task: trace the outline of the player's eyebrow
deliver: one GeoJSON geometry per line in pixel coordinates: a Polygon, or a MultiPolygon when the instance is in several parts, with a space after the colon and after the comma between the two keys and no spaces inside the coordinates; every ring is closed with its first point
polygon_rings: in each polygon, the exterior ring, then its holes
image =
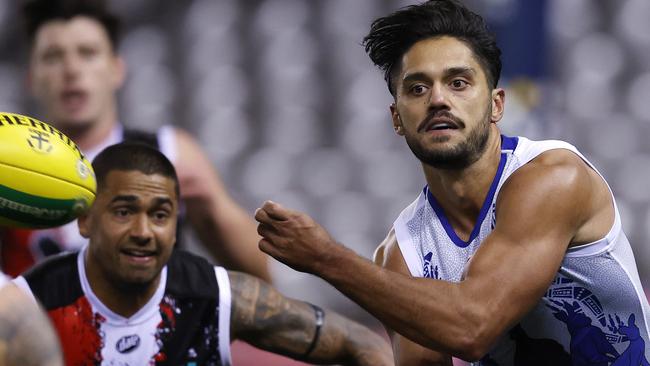
{"type": "Polygon", "coordinates": [[[170,198],[166,197],[158,197],[154,199],[154,203],[152,203],[156,206],[161,206],[167,204],[173,207],[174,206],[174,202],[170,198]]]}
{"type": "MultiPolygon", "coordinates": [[[[460,66],[456,67],[450,67],[443,70],[443,76],[446,78],[453,76],[460,75],[469,75],[473,76],[476,75],[476,70],[469,66],[460,66]]],[[[415,80],[429,80],[432,78],[426,73],[421,71],[417,71],[404,76],[403,82],[407,82],[415,80]]]]}
{"type": "Polygon", "coordinates": [[[111,203],[120,202],[118,201],[123,201],[131,203],[132,202],[136,202],[138,199],[139,198],[134,195],[116,195],[111,201],[111,203]]]}
{"type": "Polygon", "coordinates": [[[476,75],[476,71],[474,68],[467,66],[463,66],[461,67],[452,67],[445,70],[445,76],[466,75],[472,75],[472,76],[476,75]]]}
{"type": "MultiPolygon", "coordinates": [[[[137,196],[133,195],[116,195],[111,201],[111,203],[119,202],[123,201],[128,203],[132,203],[138,201],[139,199],[137,196]]],[[[153,204],[158,206],[166,204],[173,206],[173,202],[171,198],[167,197],[157,197],[153,199],[153,204]]]]}

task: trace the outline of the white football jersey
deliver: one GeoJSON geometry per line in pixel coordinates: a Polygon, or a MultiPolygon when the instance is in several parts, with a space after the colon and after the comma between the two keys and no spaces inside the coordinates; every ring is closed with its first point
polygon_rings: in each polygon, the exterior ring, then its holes
{"type": "MultiPolygon", "coordinates": [[[[537,305],[511,330],[505,334],[496,345],[477,365],[641,365],[646,365],[650,351],[648,325],[649,306],[640,282],[631,247],[622,229],[619,212],[615,206],[615,221],[608,234],[600,240],[569,249],[554,280],[537,305]]],[[[567,149],[578,155],[588,164],[593,167],[575,147],[563,141],[532,141],[523,137],[502,137],[502,152],[498,169],[469,240],[465,241],[457,236],[436,200],[426,187],[414,202],[401,212],[394,224],[398,244],[412,276],[459,282],[468,261],[496,225],[495,209],[499,191],[510,175],[543,152],[554,149],[567,149]]]]}

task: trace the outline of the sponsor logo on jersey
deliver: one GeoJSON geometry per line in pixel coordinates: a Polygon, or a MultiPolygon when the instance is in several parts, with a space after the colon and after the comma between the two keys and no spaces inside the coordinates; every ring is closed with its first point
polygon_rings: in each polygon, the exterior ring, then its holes
{"type": "Polygon", "coordinates": [[[138,347],[140,343],[140,339],[138,335],[134,334],[135,335],[128,335],[121,338],[117,341],[116,346],[117,351],[121,353],[128,353],[132,351],[138,347]]]}

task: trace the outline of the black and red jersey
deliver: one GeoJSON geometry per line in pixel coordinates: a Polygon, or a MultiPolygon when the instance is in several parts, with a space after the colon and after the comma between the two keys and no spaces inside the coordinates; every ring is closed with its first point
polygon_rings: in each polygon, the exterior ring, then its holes
{"type": "Polygon", "coordinates": [[[66,365],[109,365],[132,366],[155,365],[219,366],[231,364],[230,349],[230,308],[231,294],[227,272],[222,267],[214,267],[202,258],[180,250],[175,250],[166,266],[162,270],[159,286],[149,302],[131,317],[126,318],[111,311],[94,295],[86,277],[84,262],[85,246],[81,252],[58,255],[45,261],[14,281],[18,285],[28,291],[43,304],[56,329],[62,345],[66,365]]]}

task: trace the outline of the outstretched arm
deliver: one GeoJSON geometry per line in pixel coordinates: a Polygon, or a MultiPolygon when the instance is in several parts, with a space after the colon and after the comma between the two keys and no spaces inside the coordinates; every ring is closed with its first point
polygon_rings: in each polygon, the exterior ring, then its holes
{"type": "Polygon", "coordinates": [[[245,212],[241,206],[236,203],[227,191],[214,168],[204,152],[195,140],[187,133],[181,130],[175,130],[179,154],[175,164],[180,182],[181,196],[186,206],[188,219],[206,250],[225,268],[241,271],[254,275],[270,282],[270,274],[268,268],[268,257],[258,249],[257,244],[259,237],[256,232],[255,223],[251,216],[245,212]]]}
{"type": "Polygon", "coordinates": [[[269,202],[256,212],[258,231],[263,237],[259,248],[295,269],[315,274],[329,282],[396,332],[426,347],[469,360],[477,360],[484,356],[500,336],[509,329],[537,303],[557,273],[567,248],[579,231],[583,238],[596,240],[605,235],[611,226],[611,219],[606,225],[596,224],[593,218],[603,216],[603,212],[613,212],[611,199],[604,182],[573,153],[562,152],[523,167],[511,176],[500,192],[496,211],[498,215],[495,228],[467,264],[464,281],[453,283],[425,278],[415,278],[381,268],[334,241],[325,230],[306,215],[269,202]]]}
{"type": "Polygon", "coordinates": [[[0,365],[13,366],[59,366],[63,364],[58,341],[49,321],[36,304],[23,293],[20,289],[13,285],[6,285],[0,289],[0,365]]]}
{"type": "Polygon", "coordinates": [[[282,295],[265,282],[246,274],[228,271],[233,295],[232,305],[231,330],[233,337],[243,340],[259,348],[300,360],[314,363],[377,366],[392,365],[390,347],[381,337],[364,326],[330,311],[325,311],[321,327],[317,330],[315,310],[307,303],[287,298],[282,295]],[[316,342],[312,345],[315,338],[316,342]]]}

